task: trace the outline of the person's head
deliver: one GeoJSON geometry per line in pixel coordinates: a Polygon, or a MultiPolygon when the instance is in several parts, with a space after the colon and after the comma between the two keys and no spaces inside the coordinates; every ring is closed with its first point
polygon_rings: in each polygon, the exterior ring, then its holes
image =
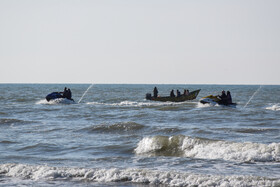
{"type": "Polygon", "coordinates": [[[225,94],[225,91],[223,89],[222,94],[225,94]]]}
{"type": "Polygon", "coordinates": [[[230,91],[227,91],[228,96],[230,93],[230,91]]]}

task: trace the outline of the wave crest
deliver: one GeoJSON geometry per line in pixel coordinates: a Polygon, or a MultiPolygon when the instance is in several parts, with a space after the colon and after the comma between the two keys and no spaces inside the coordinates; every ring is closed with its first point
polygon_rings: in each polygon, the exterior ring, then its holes
{"type": "Polygon", "coordinates": [[[164,136],[146,137],[141,140],[135,150],[135,154],[161,155],[166,156],[178,156],[194,158],[203,159],[221,159],[234,161],[249,162],[274,162],[272,161],[280,162],[280,143],[262,144],[259,143],[245,142],[246,143],[236,142],[218,141],[199,138],[193,138],[180,135],[171,137],[164,136]]]}

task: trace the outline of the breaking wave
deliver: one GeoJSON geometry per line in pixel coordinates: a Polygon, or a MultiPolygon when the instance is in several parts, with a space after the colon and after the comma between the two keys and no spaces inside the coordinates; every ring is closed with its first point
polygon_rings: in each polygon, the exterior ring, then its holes
{"type": "Polygon", "coordinates": [[[193,138],[181,135],[169,137],[167,136],[162,136],[146,137],[141,140],[135,150],[136,154],[171,156],[187,157],[201,159],[219,159],[235,161],[242,162],[280,162],[280,143],[262,144],[258,143],[246,142],[236,142],[220,141],[198,138],[193,138]]]}
{"type": "Polygon", "coordinates": [[[23,180],[42,181],[69,181],[93,183],[97,182],[99,183],[106,182],[104,183],[113,182],[128,182],[142,184],[177,186],[280,186],[280,179],[255,176],[240,176],[234,175],[230,176],[212,175],[207,175],[183,172],[171,171],[164,171],[144,169],[137,169],[133,168],[119,169],[115,168],[109,169],[94,169],[82,168],[60,167],[54,167],[39,165],[11,164],[0,164],[0,172],[2,177],[11,177],[23,180]]]}

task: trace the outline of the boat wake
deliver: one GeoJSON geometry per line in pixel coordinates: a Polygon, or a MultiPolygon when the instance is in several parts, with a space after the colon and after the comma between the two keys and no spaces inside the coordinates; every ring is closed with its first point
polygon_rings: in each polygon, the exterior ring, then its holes
{"type": "Polygon", "coordinates": [[[208,108],[206,107],[216,106],[214,105],[209,103],[203,104],[199,102],[198,101],[196,108],[208,108]]]}
{"type": "Polygon", "coordinates": [[[201,102],[197,102],[197,104],[196,108],[200,108],[215,107],[224,107],[224,105],[219,105],[219,104],[215,102],[202,104],[201,102]]]}
{"type": "Polygon", "coordinates": [[[132,107],[147,107],[152,106],[150,107],[157,106],[175,106],[184,104],[188,103],[192,103],[190,102],[180,102],[182,103],[167,102],[161,103],[163,102],[143,102],[127,101],[123,101],[116,103],[112,103],[96,102],[89,102],[85,104],[92,105],[100,105],[111,106],[115,106],[132,107]]]}
{"type": "Polygon", "coordinates": [[[41,100],[35,103],[38,104],[52,105],[63,104],[74,104],[77,102],[70,100],[69,100],[65,98],[60,98],[56,99],[48,101],[45,99],[41,100]]]}

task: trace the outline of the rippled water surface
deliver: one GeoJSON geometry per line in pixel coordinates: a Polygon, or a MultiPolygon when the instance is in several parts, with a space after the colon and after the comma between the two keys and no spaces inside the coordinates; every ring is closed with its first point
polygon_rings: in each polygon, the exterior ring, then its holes
{"type": "Polygon", "coordinates": [[[80,186],[147,186],[151,185],[174,186],[241,186],[280,186],[280,86],[187,85],[96,85],[80,84],[61,85],[57,84],[44,85],[36,84],[0,84],[0,185],[9,186],[21,185],[32,186],[67,186],[71,185],[80,186]],[[181,103],[145,101],[145,94],[152,91],[155,86],[157,87],[161,96],[169,95],[170,89],[187,89],[191,91],[201,89],[197,99],[181,103]],[[221,90],[231,90],[233,101],[237,103],[236,108],[214,105],[204,105],[199,103],[199,99],[210,94],[215,95],[220,94],[221,90]],[[75,103],[64,99],[49,102],[45,101],[45,96],[54,91],[62,91],[65,86],[71,88],[75,103]]]}

